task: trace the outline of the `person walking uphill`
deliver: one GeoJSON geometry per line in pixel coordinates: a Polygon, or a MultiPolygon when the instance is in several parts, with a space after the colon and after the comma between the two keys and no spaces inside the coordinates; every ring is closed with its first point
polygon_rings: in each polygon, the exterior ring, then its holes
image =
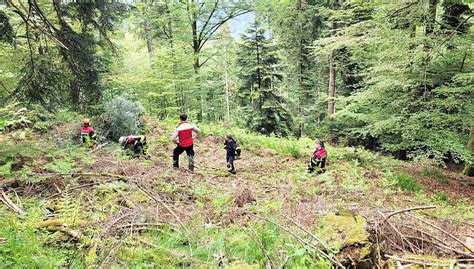
{"type": "Polygon", "coordinates": [[[193,132],[200,134],[200,129],[195,126],[187,121],[187,114],[180,114],[180,122],[175,130],[172,135],[172,141],[177,145],[173,152],[173,168],[179,168],[179,155],[185,151],[188,157],[188,169],[193,172],[194,166],[194,151],[193,147],[194,145],[193,136],[193,132]]]}

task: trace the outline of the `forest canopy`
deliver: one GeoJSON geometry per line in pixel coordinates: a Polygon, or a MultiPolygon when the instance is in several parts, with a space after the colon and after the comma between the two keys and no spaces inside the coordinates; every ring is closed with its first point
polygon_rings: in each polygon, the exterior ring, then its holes
{"type": "Polygon", "coordinates": [[[0,7],[0,94],[2,107],[18,102],[32,110],[43,111],[74,110],[89,115],[101,115],[106,113],[111,100],[118,97],[140,102],[147,113],[160,119],[175,118],[181,112],[187,112],[194,122],[223,122],[267,135],[298,138],[303,137],[318,138],[343,145],[356,146],[392,154],[404,160],[424,156],[443,162],[473,163],[473,155],[467,144],[473,135],[473,105],[474,77],[472,3],[460,0],[388,1],[315,1],[311,0],[211,1],[149,1],[135,2],[6,0],[0,7]]]}

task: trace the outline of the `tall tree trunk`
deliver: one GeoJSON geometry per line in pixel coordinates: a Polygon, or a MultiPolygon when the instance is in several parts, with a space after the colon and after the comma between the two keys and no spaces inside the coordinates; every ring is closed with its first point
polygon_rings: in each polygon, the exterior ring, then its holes
{"type": "Polygon", "coordinates": [[[227,120],[229,122],[231,121],[230,114],[230,110],[229,93],[229,88],[228,73],[227,60],[226,58],[228,57],[225,57],[225,64],[224,68],[225,78],[225,100],[226,104],[227,120]]]}
{"type": "Polygon", "coordinates": [[[302,14],[303,6],[302,0],[298,0],[296,6],[297,13],[296,16],[296,21],[298,37],[298,59],[297,63],[298,69],[298,84],[300,93],[299,96],[299,106],[298,110],[299,118],[299,130],[298,137],[302,137],[304,134],[304,123],[305,115],[304,111],[305,101],[305,86],[303,83],[303,73],[304,75],[303,68],[304,70],[303,62],[304,58],[303,53],[304,50],[303,45],[304,41],[303,40],[303,32],[301,18],[302,14]]]}
{"type": "Polygon", "coordinates": [[[145,19],[144,24],[144,30],[146,39],[147,49],[150,57],[151,59],[154,55],[154,47],[153,45],[151,32],[149,20],[147,19],[145,19]]]}
{"type": "Polygon", "coordinates": [[[436,22],[437,4],[437,0],[428,0],[427,20],[425,22],[425,33],[427,36],[433,33],[435,24],[436,22]]]}
{"type": "Polygon", "coordinates": [[[148,52],[151,60],[154,55],[154,48],[152,40],[151,27],[150,23],[148,19],[148,4],[146,0],[145,2],[145,6],[143,11],[144,21],[144,31],[147,47],[148,52]]]}
{"type": "Polygon", "coordinates": [[[331,117],[334,113],[335,115],[335,105],[336,85],[335,80],[336,80],[335,59],[334,51],[332,51],[329,58],[329,78],[328,99],[328,115],[331,117]]]}
{"type": "Polygon", "coordinates": [[[468,151],[470,155],[470,162],[466,162],[465,167],[463,171],[463,174],[467,176],[474,176],[474,131],[474,121],[472,121],[468,145],[468,151]]]}

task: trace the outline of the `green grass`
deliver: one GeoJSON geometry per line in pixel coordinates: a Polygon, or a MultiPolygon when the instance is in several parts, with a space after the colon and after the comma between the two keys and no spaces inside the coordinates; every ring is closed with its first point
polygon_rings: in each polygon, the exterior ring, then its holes
{"type": "Polygon", "coordinates": [[[419,184],[411,175],[404,173],[398,173],[400,174],[396,174],[391,177],[391,181],[395,183],[401,190],[411,192],[417,192],[421,190],[421,186],[419,184]]]}
{"type": "Polygon", "coordinates": [[[434,195],[434,200],[437,201],[443,202],[450,203],[450,199],[449,199],[448,195],[447,195],[443,192],[436,192],[434,195]]]}
{"type": "Polygon", "coordinates": [[[448,177],[441,171],[435,168],[429,167],[424,167],[420,173],[421,176],[427,177],[434,178],[439,182],[445,184],[449,183],[448,177]]]}

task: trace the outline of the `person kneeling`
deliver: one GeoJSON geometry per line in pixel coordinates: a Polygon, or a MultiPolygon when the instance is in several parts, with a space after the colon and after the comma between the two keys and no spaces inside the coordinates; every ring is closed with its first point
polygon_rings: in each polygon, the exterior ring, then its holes
{"type": "Polygon", "coordinates": [[[316,170],[318,174],[324,173],[325,171],[325,164],[327,157],[327,152],[322,141],[318,141],[315,146],[315,149],[312,155],[310,163],[308,166],[308,173],[312,173],[316,170]]]}
{"type": "Polygon", "coordinates": [[[119,142],[123,150],[124,149],[130,149],[133,153],[133,157],[138,157],[141,155],[146,155],[146,152],[145,147],[147,144],[146,137],[142,135],[140,136],[130,135],[132,136],[124,137],[120,137],[119,142]]]}

